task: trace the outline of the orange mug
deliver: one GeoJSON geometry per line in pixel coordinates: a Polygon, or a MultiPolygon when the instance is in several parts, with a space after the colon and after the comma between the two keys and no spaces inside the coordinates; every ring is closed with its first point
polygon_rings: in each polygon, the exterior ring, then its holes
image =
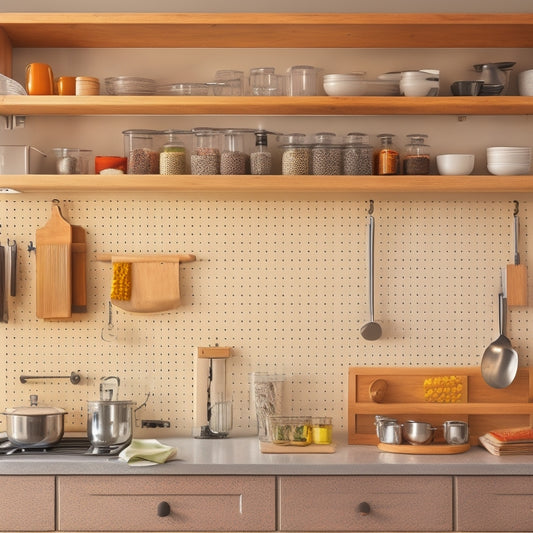
{"type": "Polygon", "coordinates": [[[70,76],[62,76],[56,79],[56,83],[57,95],[76,95],[76,77],[70,76]]]}
{"type": "Polygon", "coordinates": [[[40,63],[29,63],[26,68],[26,90],[29,95],[50,95],[54,94],[54,83],[52,69],[48,64],[40,63]]]}

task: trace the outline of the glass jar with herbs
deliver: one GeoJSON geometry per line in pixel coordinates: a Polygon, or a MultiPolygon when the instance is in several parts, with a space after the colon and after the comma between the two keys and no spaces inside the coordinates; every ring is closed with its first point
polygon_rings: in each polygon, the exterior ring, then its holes
{"type": "Polygon", "coordinates": [[[430,146],[426,144],[428,136],[424,134],[407,134],[408,142],[405,148],[405,152],[403,158],[403,173],[407,175],[428,175],[430,172],[430,146]]]}
{"type": "Polygon", "coordinates": [[[347,134],[344,139],[343,156],[343,175],[372,175],[373,171],[373,148],[369,143],[369,137],[366,133],[353,132],[347,134]]]}
{"type": "Polygon", "coordinates": [[[395,135],[387,133],[377,134],[378,142],[378,146],[374,153],[374,171],[379,175],[396,175],[400,173],[400,163],[399,152],[393,142],[395,135]]]}

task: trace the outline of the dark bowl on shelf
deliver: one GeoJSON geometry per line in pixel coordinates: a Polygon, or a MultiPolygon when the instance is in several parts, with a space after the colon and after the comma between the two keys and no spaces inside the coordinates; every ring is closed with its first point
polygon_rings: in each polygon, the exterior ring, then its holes
{"type": "Polygon", "coordinates": [[[484,82],[480,80],[476,80],[468,81],[456,81],[451,84],[451,91],[454,96],[478,96],[482,90],[484,85],[484,82]]]}
{"type": "Polygon", "coordinates": [[[504,84],[484,84],[481,89],[479,95],[482,96],[495,96],[499,95],[503,92],[504,88],[504,84]]]}

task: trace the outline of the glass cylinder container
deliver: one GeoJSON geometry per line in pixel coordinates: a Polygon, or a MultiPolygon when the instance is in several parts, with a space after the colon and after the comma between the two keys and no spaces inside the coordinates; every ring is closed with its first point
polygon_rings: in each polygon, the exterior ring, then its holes
{"type": "Polygon", "coordinates": [[[353,132],[347,134],[345,138],[345,142],[343,150],[343,175],[373,175],[373,148],[369,143],[369,139],[368,135],[364,133],[353,132]]]}
{"type": "Polygon", "coordinates": [[[395,175],[400,173],[400,164],[399,153],[393,142],[394,134],[385,133],[377,135],[379,145],[374,154],[374,171],[379,175],[395,175]]]}
{"type": "Polygon", "coordinates": [[[196,175],[213,175],[220,174],[220,158],[219,139],[220,135],[218,131],[206,129],[207,130],[193,130],[194,135],[193,144],[193,150],[191,154],[191,174],[196,175]]]}
{"type": "Polygon", "coordinates": [[[220,174],[225,175],[240,175],[247,174],[247,169],[249,166],[249,157],[245,150],[245,137],[249,130],[230,129],[224,131],[224,148],[221,154],[220,169],[220,174]]]}
{"type": "Polygon", "coordinates": [[[277,138],[281,142],[282,158],[282,175],[308,175],[310,172],[310,147],[305,142],[305,134],[296,133],[284,135],[277,138]]]}
{"type": "Polygon", "coordinates": [[[159,150],[157,144],[159,137],[159,132],[155,130],[123,130],[124,144],[124,156],[128,158],[128,174],[159,174],[159,150]]]}
{"type": "Polygon", "coordinates": [[[182,175],[187,173],[187,164],[186,160],[187,152],[183,137],[191,132],[176,130],[168,130],[162,133],[164,133],[166,137],[165,141],[161,148],[160,157],[160,175],[182,175]]]}
{"type": "Polygon", "coordinates": [[[403,157],[403,173],[407,175],[428,175],[430,172],[430,146],[426,144],[427,135],[423,134],[409,134],[407,137],[409,141],[405,148],[405,153],[403,157]]]}
{"type": "Polygon", "coordinates": [[[268,148],[268,136],[266,131],[255,131],[255,148],[250,155],[250,159],[251,175],[269,175],[272,171],[272,155],[268,148]]]}
{"type": "Polygon", "coordinates": [[[311,170],[313,175],[342,175],[342,146],[336,143],[336,137],[334,133],[326,132],[316,133],[314,139],[315,143],[311,149],[311,170]]]}
{"type": "Polygon", "coordinates": [[[269,429],[269,417],[276,415],[281,415],[283,409],[284,383],[286,379],[284,375],[266,372],[252,372],[250,376],[251,401],[257,420],[257,430],[259,441],[270,441],[271,437],[269,429]]]}
{"type": "Polygon", "coordinates": [[[292,67],[289,69],[288,94],[290,96],[316,96],[318,93],[318,69],[312,66],[306,65],[297,65],[292,67]]]}
{"type": "Polygon", "coordinates": [[[313,444],[332,444],[332,417],[322,416],[324,417],[312,417],[312,440],[313,444]]]}

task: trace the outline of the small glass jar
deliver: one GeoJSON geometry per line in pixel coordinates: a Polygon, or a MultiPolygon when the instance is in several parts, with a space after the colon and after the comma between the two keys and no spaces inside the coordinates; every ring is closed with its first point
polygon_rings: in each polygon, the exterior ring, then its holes
{"type": "Polygon", "coordinates": [[[218,131],[209,129],[193,130],[194,135],[193,146],[193,150],[191,154],[191,174],[196,175],[213,175],[220,174],[220,158],[219,139],[220,135],[218,131]]]}
{"type": "Polygon", "coordinates": [[[373,175],[373,148],[369,143],[369,139],[368,135],[364,133],[353,132],[347,134],[345,138],[345,142],[343,150],[343,175],[373,175]]]}
{"type": "Polygon", "coordinates": [[[53,149],[56,159],[56,173],[64,175],[75,174],[89,174],[89,159],[92,152],[91,150],[72,148],[55,148],[53,149]]]}
{"type": "Polygon", "coordinates": [[[374,171],[379,175],[397,175],[400,171],[400,162],[399,153],[393,142],[394,134],[385,133],[377,135],[379,145],[374,154],[374,171]]]}
{"type": "Polygon", "coordinates": [[[312,417],[312,444],[332,444],[332,417],[312,417]]]}
{"type": "Polygon", "coordinates": [[[182,175],[187,173],[186,169],[187,165],[186,159],[187,153],[183,136],[191,132],[176,130],[168,130],[163,133],[166,135],[166,139],[161,148],[160,157],[160,175],[182,175]]]}
{"type": "Polygon", "coordinates": [[[249,157],[245,150],[245,135],[251,131],[249,130],[230,129],[224,131],[224,148],[221,154],[220,169],[220,174],[225,175],[243,175],[248,173],[247,170],[249,167],[249,157]]]}
{"type": "Polygon", "coordinates": [[[430,172],[430,146],[425,143],[428,136],[424,134],[409,134],[407,137],[409,141],[405,148],[405,154],[403,157],[403,173],[407,175],[428,175],[430,172]]]}
{"type": "Polygon", "coordinates": [[[255,132],[255,148],[250,155],[250,159],[251,175],[269,175],[272,171],[272,155],[267,146],[268,144],[268,136],[266,131],[263,130],[255,132]]]}
{"type": "Polygon", "coordinates": [[[281,143],[282,157],[282,175],[306,175],[310,174],[310,147],[305,142],[305,134],[297,133],[277,137],[281,143]]]}
{"type": "Polygon", "coordinates": [[[342,146],[335,143],[336,137],[334,133],[326,132],[316,133],[314,140],[315,142],[311,149],[311,173],[314,175],[342,175],[342,146]]]}
{"type": "Polygon", "coordinates": [[[123,130],[124,142],[124,156],[128,158],[128,174],[159,174],[159,150],[156,146],[160,132],[155,130],[123,130]]]}

